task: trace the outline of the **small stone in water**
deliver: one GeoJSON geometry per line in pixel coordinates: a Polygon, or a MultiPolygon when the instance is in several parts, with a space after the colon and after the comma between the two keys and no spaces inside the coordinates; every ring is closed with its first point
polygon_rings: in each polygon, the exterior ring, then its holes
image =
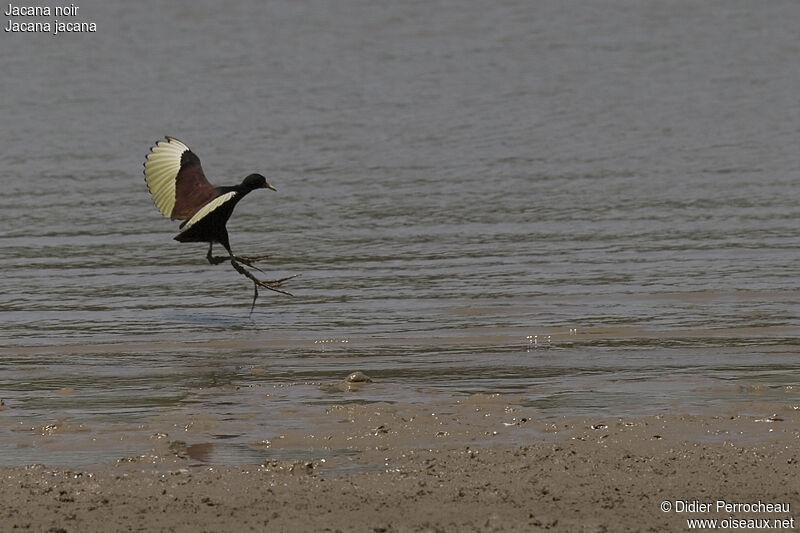
{"type": "Polygon", "coordinates": [[[357,371],[350,374],[342,381],[338,384],[337,388],[343,392],[354,392],[359,390],[367,383],[373,382],[371,378],[362,372],[357,371]]]}
{"type": "Polygon", "coordinates": [[[372,379],[361,371],[355,371],[348,375],[345,379],[346,382],[353,383],[357,383],[372,382],[372,379]]]}

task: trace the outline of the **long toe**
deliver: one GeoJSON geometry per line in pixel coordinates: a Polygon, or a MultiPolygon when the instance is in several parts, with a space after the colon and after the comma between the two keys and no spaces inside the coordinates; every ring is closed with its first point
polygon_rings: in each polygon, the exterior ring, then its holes
{"type": "Polygon", "coordinates": [[[299,274],[295,274],[297,275],[293,275],[286,277],[274,280],[264,280],[264,283],[266,283],[274,286],[278,286],[287,281],[299,276],[299,274]]]}
{"type": "Polygon", "coordinates": [[[235,259],[240,262],[249,266],[252,266],[252,263],[265,260],[271,256],[265,255],[260,255],[258,256],[234,256],[235,259]]]}

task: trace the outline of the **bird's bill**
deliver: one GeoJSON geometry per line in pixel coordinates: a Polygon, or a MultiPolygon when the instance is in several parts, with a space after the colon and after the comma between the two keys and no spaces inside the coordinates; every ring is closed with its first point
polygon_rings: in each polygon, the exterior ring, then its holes
{"type": "Polygon", "coordinates": [[[268,183],[266,184],[265,184],[264,188],[267,188],[274,191],[277,191],[277,189],[272,185],[268,183]]]}

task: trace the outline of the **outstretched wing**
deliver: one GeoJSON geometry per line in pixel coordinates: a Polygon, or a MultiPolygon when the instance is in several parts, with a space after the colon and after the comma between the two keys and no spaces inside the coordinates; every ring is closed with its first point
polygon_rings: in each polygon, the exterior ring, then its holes
{"type": "Polygon", "coordinates": [[[217,189],[209,183],[204,174],[198,157],[183,143],[177,139],[167,136],[166,140],[158,141],[150,150],[144,164],[145,179],[156,206],[163,215],[174,220],[190,218],[194,214],[205,204],[219,195],[217,189]]]}

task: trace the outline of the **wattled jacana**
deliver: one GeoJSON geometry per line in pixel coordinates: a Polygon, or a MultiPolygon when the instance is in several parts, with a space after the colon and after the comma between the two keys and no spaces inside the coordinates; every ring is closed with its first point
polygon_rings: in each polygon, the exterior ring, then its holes
{"type": "Polygon", "coordinates": [[[198,158],[184,143],[168,135],[165,140],[157,141],[145,158],[144,169],[145,180],[156,206],[163,215],[173,220],[183,220],[180,226],[181,231],[174,239],[181,242],[209,242],[207,257],[209,263],[216,265],[229,259],[235,270],[254,282],[254,295],[251,313],[258,295],[259,287],[285,294],[291,294],[278,286],[295,276],[272,280],[260,280],[242,265],[262,271],[252,264],[268,256],[245,257],[232,254],[226,224],[238,202],[251,191],[264,188],[276,191],[261,174],[249,174],[239,185],[215,187],[206,178],[198,158]],[[212,246],[216,241],[228,251],[228,256],[212,256],[212,246]]]}

